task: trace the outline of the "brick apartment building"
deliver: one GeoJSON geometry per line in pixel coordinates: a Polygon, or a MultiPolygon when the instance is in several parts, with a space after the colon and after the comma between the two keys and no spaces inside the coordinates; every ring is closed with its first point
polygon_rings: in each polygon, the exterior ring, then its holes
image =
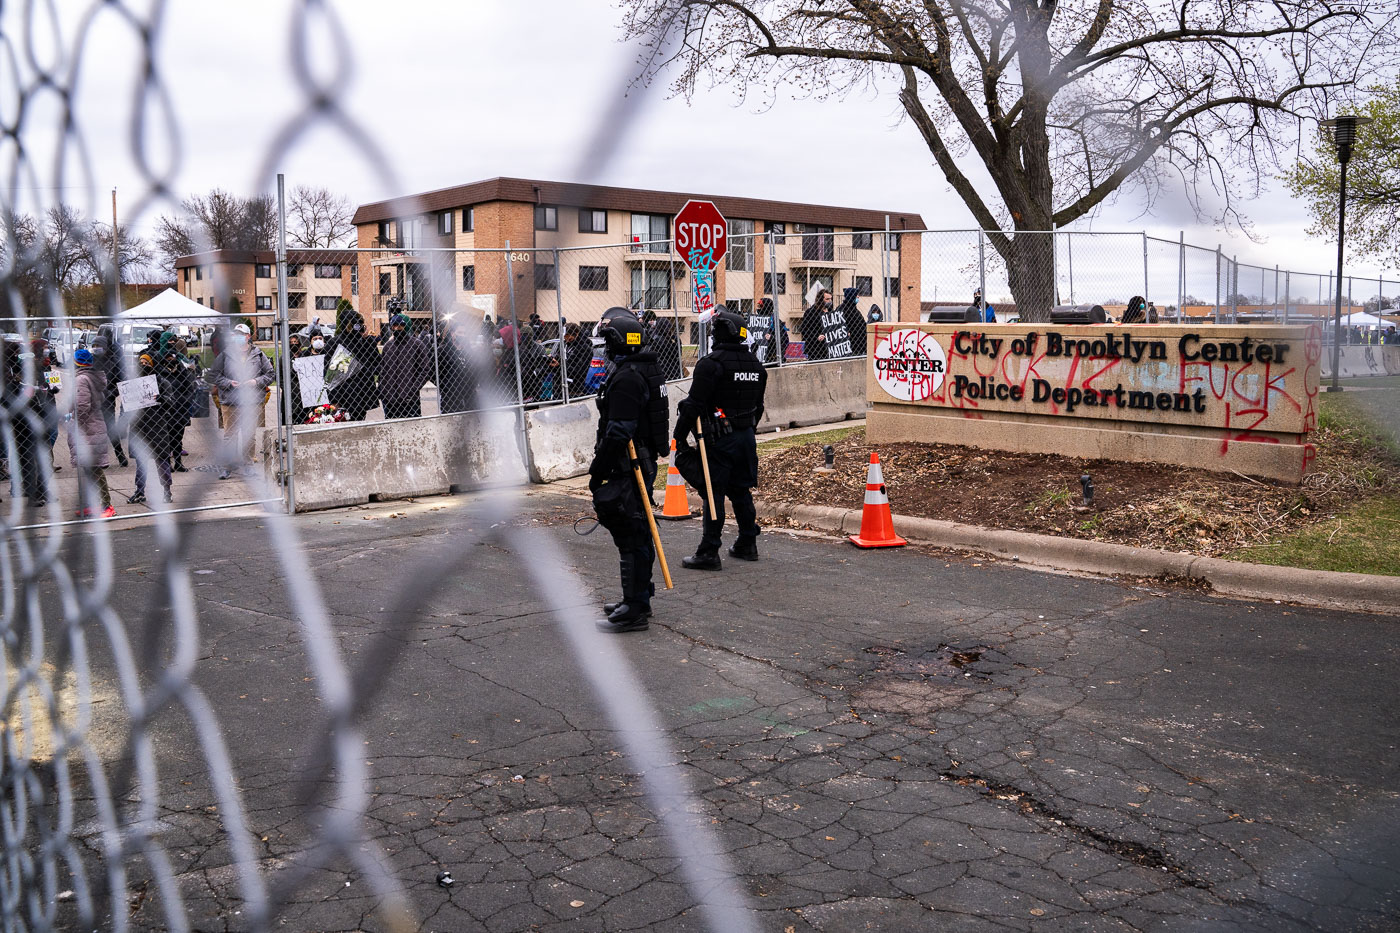
{"type": "MultiPolygon", "coordinates": [[[[281,308],[277,293],[275,253],[271,251],[216,250],[182,257],[175,261],[178,291],[186,297],[219,311],[228,312],[231,299],[237,298],[241,314],[251,317],[255,324],[257,341],[273,340],[273,322],[279,319],[281,308]]],[[[329,327],[334,325],[336,307],[341,297],[356,302],[358,289],[358,265],[353,252],[324,249],[289,249],[287,279],[289,322],[296,329],[318,318],[329,327]]]]}
{"type": "Polygon", "coordinates": [[[360,206],[353,216],[359,253],[359,309],[376,330],[396,310],[418,317],[462,311],[509,320],[508,266],[514,273],[516,315],[525,320],[532,311],[546,319],[595,320],[605,308],[616,305],[676,314],[690,321],[690,280],[671,242],[671,218],[691,197],[714,201],[729,222],[730,250],[717,267],[716,289],[719,300],[742,312],[749,312],[765,297],[775,297],[780,315],[792,325],[802,315],[805,295],[815,282],[832,288],[838,303],[846,287],[856,287],[861,309],[886,302],[880,244],[887,218],[891,229],[888,320],[905,308],[913,320],[919,309],[920,253],[918,232],[925,227],[919,215],[733,197],[571,184],[531,179],[497,178],[360,206]],[[776,234],[777,279],[771,273],[767,233],[776,234]]]}

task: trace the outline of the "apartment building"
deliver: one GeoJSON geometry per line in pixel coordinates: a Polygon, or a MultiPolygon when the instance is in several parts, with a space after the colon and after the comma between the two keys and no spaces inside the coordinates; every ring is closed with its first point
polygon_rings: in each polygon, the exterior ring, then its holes
{"type": "MultiPolygon", "coordinates": [[[[176,259],[177,288],[182,295],[208,307],[227,312],[234,297],[238,300],[239,312],[252,318],[256,327],[255,340],[272,341],[274,321],[279,320],[283,305],[277,291],[275,256],[274,251],[213,250],[176,259]]],[[[329,327],[334,325],[336,307],[342,297],[357,302],[359,269],[355,252],[324,249],[288,249],[286,308],[290,325],[296,329],[318,319],[329,327]]]]}
{"type": "Polygon", "coordinates": [[[397,311],[419,318],[463,312],[508,321],[513,288],[516,315],[523,320],[536,311],[546,320],[594,320],[608,307],[617,305],[675,315],[692,323],[690,278],[684,260],[673,251],[671,218],[691,197],[714,201],[729,222],[729,250],[717,267],[715,287],[718,299],[740,313],[752,312],[764,298],[774,298],[780,315],[792,326],[800,319],[809,292],[816,286],[831,288],[838,303],[850,287],[864,313],[870,304],[882,305],[887,320],[897,319],[903,309],[915,320],[919,309],[921,216],[911,212],[890,212],[724,196],[583,185],[518,178],[497,178],[361,206],[354,214],[359,254],[359,309],[376,329],[397,311]],[[889,222],[888,251],[880,249],[889,222]]]}

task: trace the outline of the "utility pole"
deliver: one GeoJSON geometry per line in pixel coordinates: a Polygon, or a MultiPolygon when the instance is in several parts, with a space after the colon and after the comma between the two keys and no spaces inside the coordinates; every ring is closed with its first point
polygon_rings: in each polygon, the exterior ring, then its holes
{"type": "Polygon", "coordinates": [[[119,294],[120,278],[119,253],[119,242],[117,214],[117,195],[115,186],[112,190],[112,228],[113,242],[112,247],[113,279],[119,294]]]}

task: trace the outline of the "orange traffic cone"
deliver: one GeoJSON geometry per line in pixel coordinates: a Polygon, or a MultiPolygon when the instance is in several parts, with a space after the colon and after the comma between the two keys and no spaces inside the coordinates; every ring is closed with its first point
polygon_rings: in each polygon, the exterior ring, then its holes
{"type": "Polygon", "coordinates": [[[860,533],[847,539],[860,548],[898,547],[907,544],[906,540],[896,535],[893,530],[891,509],[884,484],[878,454],[872,451],[869,468],[860,533]]]}
{"type": "Polygon", "coordinates": [[[689,519],[693,516],[688,503],[685,482],[675,466],[676,442],[672,437],[666,484],[666,491],[661,518],[671,520],[689,519]]]}

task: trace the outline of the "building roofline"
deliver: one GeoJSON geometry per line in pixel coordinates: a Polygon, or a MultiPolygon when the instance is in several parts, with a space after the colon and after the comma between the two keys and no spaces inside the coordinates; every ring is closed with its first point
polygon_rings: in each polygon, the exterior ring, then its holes
{"type": "MultiPolygon", "coordinates": [[[[274,250],[241,250],[217,249],[177,257],[174,264],[177,269],[212,263],[274,263],[277,257],[274,250]]],[[[341,265],[351,261],[345,257],[355,255],[347,249],[327,248],[299,249],[288,249],[287,254],[288,261],[303,264],[335,258],[341,265]]]]}
{"type": "Polygon", "coordinates": [[[589,185],[508,177],[497,177],[358,206],[351,221],[360,225],[469,206],[492,201],[504,201],[643,212],[674,214],[690,199],[712,200],[728,218],[850,227],[865,230],[883,230],[887,213],[893,230],[924,230],[922,216],[912,212],[891,212],[740,197],[589,185]]]}

